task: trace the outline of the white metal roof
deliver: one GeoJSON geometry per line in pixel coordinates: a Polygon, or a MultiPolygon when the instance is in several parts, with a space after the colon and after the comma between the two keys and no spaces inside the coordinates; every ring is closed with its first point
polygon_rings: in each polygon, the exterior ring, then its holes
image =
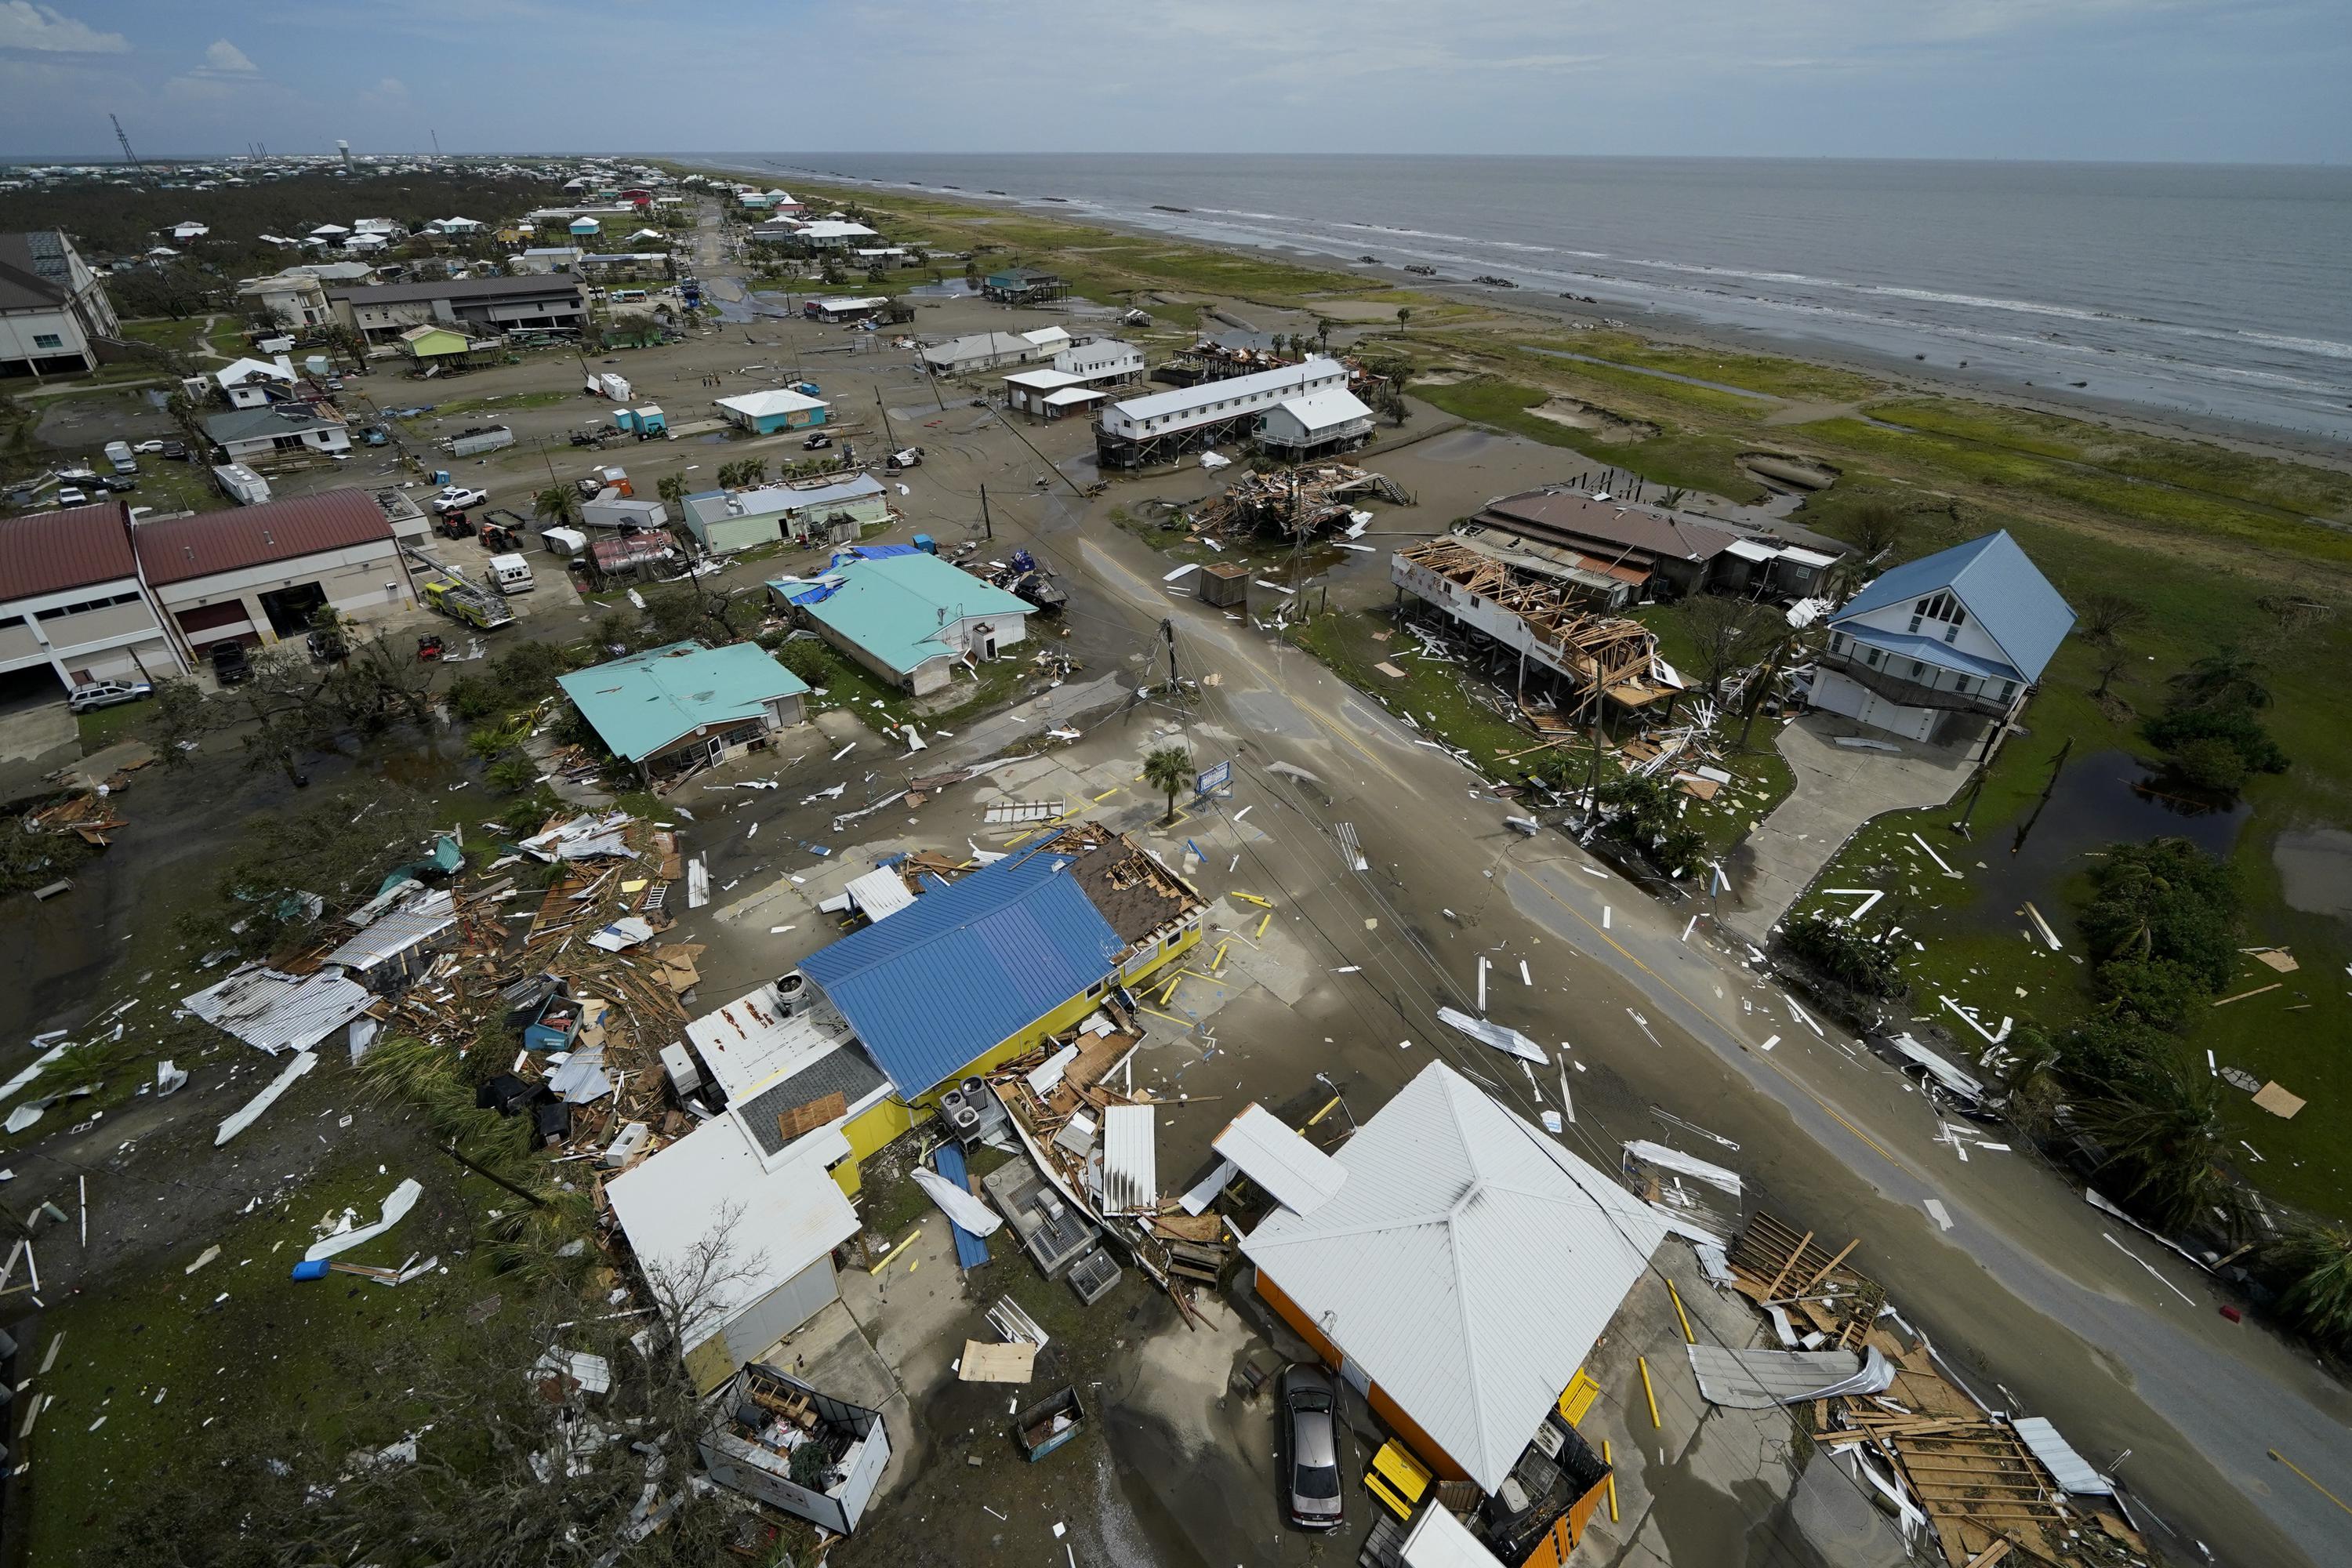
{"type": "Polygon", "coordinates": [[[1147,1213],[1156,1211],[1159,1200],[1154,1108],[1150,1104],[1108,1106],[1103,1112],[1101,1150],[1101,1198],[1105,1215],[1147,1213]]]}
{"type": "Polygon", "coordinates": [[[1802,564],[1818,568],[1835,564],[1836,558],[1828,554],[1806,550],[1789,545],[1780,552],[1781,558],[1802,564]]]}
{"type": "Polygon", "coordinates": [[[1056,348],[1066,347],[1071,343],[1073,336],[1065,329],[1058,326],[1049,326],[1033,330],[1019,334],[1025,340],[1034,345],[1056,348]]]}
{"type": "Polygon", "coordinates": [[[1502,1568],[1498,1561],[1446,1507],[1433,1499],[1420,1518],[1414,1521],[1398,1548],[1398,1560],[1407,1568],[1502,1568]]]}
{"type": "Polygon", "coordinates": [[[766,1086],[802,1068],[840,1043],[855,1037],[852,1029],[830,1004],[818,1000],[796,1016],[787,1016],[772,983],[688,1023],[687,1033],[702,1058],[727,1092],[730,1103],[741,1104],[766,1086]]]}
{"type": "Polygon", "coordinates": [[[2016,1418],[2012,1426],[2032,1453],[2049,1469],[2061,1488],[2069,1494],[2099,1496],[2113,1495],[2113,1485],[2087,1463],[2045,1417],[2016,1418]]]}
{"type": "Polygon", "coordinates": [[[336,971],[323,970],[300,978],[254,963],[243,966],[215,985],[181,998],[189,1012],[273,1056],[285,1049],[309,1049],[362,1013],[373,999],[370,991],[336,971]]]}
{"type": "Polygon", "coordinates": [[[1496,1490],[1666,1235],[1662,1220],[1612,1179],[1576,1158],[1441,1062],[1426,1068],[1360,1128],[1338,1156],[1347,1184],[1310,1215],[1279,1213],[1257,1226],[1242,1247],[1269,1279],[1485,1491],[1496,1490]]]}
{"type": "Polygon", "coordinates": [[[844,888],[857,908],[869,921],[877,921],[910,906],[915,900],[915,895],[908,891],[902,875],[895,868],[884,867],[851,879],[844,888]]]}
{"type": "Polygon", "coordinates": [[[1053,368],[1039,368],[1009,374],[1002,378],[1006,384],[1038,391],[1051,391],[1083,383],[1084,377],[1053,368]]]}
{"type": "Polygon", "coordinates": [[[1139,421],[1183,414],[1205,405],[1255,395],[1306,386],[1310,383],[1338,376],[1344,384],[1345,368],[1332,360],[1316,357],[1297,364],[1123,400],[1113,405],[1124,417],[1139,421]]]}
{"type": "Polygon", "coordinates": [[[1371,410],[1344,386],[1330,386],[1284,401],[1279,406],[1308,432],[1328,428],[1371,416],[1371,410]]]}
{"type": "Polygon", "coordinates": [[[1213,1148],[1292,1212],[1308,1215],[1330,1200],[1345,1184],[1348,1173],[1343,1166],[1254,1101],[1213,1141],[1213,1148]]]}
{"type": "Polygon", "coordinates": [[[701,1310],[680,1336],[688,1350],[715,1335],[741,1310],[755,1304],[857,1232],[859,1219],[826,1167],[852,1152],[838,1128],[820,1129],[793,1145],[794,1154],[768,1170],[750,1137],[731,1117],[719,1117],[608,1182],[605,1190],[642,1268],[650,1275],[668,1273],[683,1280],[695,1270],[697,1246],[726,1226],[727,1265],[701,1310]]]}
{"type": "Polygon", "coordinates": [[[1725,552],[1738,558],[1759,563],[1778,559],[1781,552],[1778,548],[1749,539],[1741,538],[1733,540],[1725,552]]]}
{"type": "Polygon", "coordinates": [[[406,905],[384,913],[328,955],[322,963],[365,971],[451,927],[457,921],[453,897],[447,889],[436,889],[406,905]]]}
{"type": "Polygon", "coordinates": [[[1066,387],[1048,394],[1042,401],[1048,407],[1063,407],[1103,400],[1108,395],[1100,390],[1084,387],[1066,387]]]}

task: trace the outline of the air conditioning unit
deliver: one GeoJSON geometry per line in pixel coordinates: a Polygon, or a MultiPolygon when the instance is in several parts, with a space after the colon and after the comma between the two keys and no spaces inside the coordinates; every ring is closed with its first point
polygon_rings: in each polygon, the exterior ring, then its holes
{"type": "Polygon", "coordinates": [[[796,1016],[806,1011],[814,1003],[814,990],[800,972],[794,971],[779,977],[773,986],[780,1010],[784,1017],[796,1016]]]}

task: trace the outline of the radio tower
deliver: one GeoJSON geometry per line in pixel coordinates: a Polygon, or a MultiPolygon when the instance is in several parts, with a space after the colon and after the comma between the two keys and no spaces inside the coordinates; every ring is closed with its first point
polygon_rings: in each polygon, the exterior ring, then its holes
{"type": "Polygon", "coordinates": [[[110,119],[122,150],[126,164],[136,170],[143,176],[148,173],[134,153],[117,115],[110,111],[110,119]]]}

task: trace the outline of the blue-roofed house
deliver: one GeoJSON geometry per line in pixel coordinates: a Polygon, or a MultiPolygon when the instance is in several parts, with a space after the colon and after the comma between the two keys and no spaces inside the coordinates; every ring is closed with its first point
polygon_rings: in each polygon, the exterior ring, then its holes
{"type": "Polygon", "coordinates": [[[612,752],[635,764],[648,782],[723,761],[766,745],[773,733],[802,721],[807,685],[754,643],[711,648],[682,641],[559,677],[561,689],[612,752]]]}
{"type": "Polygon", "coordinates": [[[910,904],[810,955],[795,974],[817,992],[806,1005],[836,1011],[864,1051],[889,1079],[898,1103],[910,1108],[929,1101],[967,1075],[984,1072],[1078,1025],[1113,987],[1139,984],[1199,943],[1204,905],[1192,887],[1132,841],[1091,825],[1079,825],[949,883],[931,879],[910,904]]]}
{"type": "Polygon", "coordinates": [[[2005,530],[1894,568],[1872,582],[1830,619],[1831,641],[1811,684],[1811,705],[1915,741],[1945,743],[1975,732],[1980,721],[2004,721],[2015,716],[2075,620],[2074,613],[2005,530]]]}
{"type": "Polygon", "coordinates": [[[837,552],[828,571],[816,582],[772,582],[771,596],[790,604],[825,640],[911,695],[921,696],[948,687],[958,663],[992,660],[1025,638],[1026,617],[1034,608],[1029,602],[925,551],[909,546],[877,546],[837,552]]]}

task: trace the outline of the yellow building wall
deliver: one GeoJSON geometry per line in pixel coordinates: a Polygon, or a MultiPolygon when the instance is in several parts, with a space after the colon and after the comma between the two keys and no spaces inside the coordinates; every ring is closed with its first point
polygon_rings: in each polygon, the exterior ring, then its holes
{"type": "Polygon", "coordinates": [[[842,1128],[852,1152],[850,1157],[835,1164],[831,1173],[845,1195],[855,1198],[861,1190],[860,1163],[912,1128],[916,1118],[911,1109],[893,1097],[887,1097],[869,1109],[848,1120],[842,1128]]]}

